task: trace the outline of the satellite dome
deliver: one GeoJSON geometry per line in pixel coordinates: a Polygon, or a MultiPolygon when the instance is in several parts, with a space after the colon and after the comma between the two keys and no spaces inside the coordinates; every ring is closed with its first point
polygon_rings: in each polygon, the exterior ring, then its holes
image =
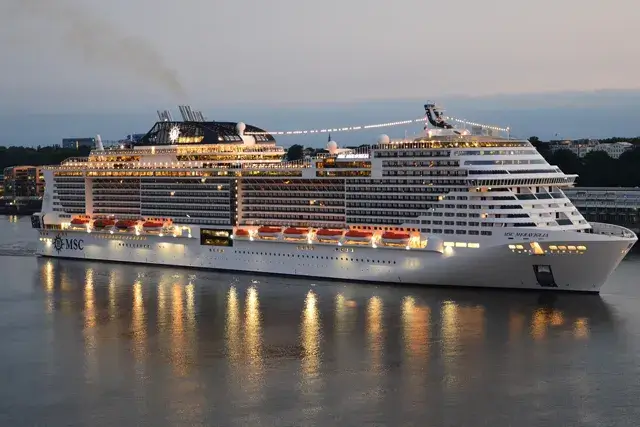
{"type": "Polygon", "coordinates": [[[385,134],[381,134],[378,138],[377,142],[380,144],[387,144],[391,141],[390,140],[389,136],[385,134]]]}
{"type": "Polygon", "coordinates": [[[329,141],[327,145],[327,150],[332,154],[336,152],[338,148],[338,146],[337,142],[333,141],[329,141]]]}
{"type": "Polygon", "coordinates": [[[246,127],[245,123],[241,122],[238,122],[236,125],[236,130],[239,135],[243,135],[244,131],[245,131],[246,127]]]}
{"type": "Polygon", "coordinates": [[[241,135],[244,145],[248,146],[252,146],[256,144],[256,141],[254,136],[250,135],[241,135]]]}

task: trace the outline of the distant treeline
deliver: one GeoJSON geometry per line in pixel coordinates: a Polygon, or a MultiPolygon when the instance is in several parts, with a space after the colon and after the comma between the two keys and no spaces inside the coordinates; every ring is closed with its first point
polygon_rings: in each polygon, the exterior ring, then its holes
{"type": "MultiPolygon", "coordinates": [[[[603,144],[623,142],[627,142],[632,144],[635,146],[640,146],[640,136],[638,137],[615,137],[604,139],[597,139],[599,143],[603,144]]],[[[546,144],[550,142],[558,142],[561,140],[556,140],[544,141],[540,140],[537,136],[533,136],[528,139],[532,144],[538,146],[538,144],[546,144]]],[[[582,141],[587,141],[587,139],[583,139],[582,141]]]]}
{"type": "Polygon", "coordinates": [[[34,147],[0,147],[0,175],[5,167],[26,165],[35,166],[58,164],[67,158],[73,157],[88,156],[90,149],[86,147],[82,147],[78,149],[61,148],[60,146],[34,147]]]}
{"type": "MultiPolygon", "coordinates": [[[[552,165],[558,166],[565,174],[578,174],[577,186],[586,187],[635,187],[640,186],[640,138],[635,138],[638,144],[635,148],[622,154],[619,159],[611,158],[605,151],[594,151],[587,153],[582,159],[572,151],[565,149],[561,149],[552,153],[548,144],[532,142],[544,158],[552,165]]],[[[612,138],[611,140],[625,141],[633,143],[634,138],[612,138]]],[[[610,140],[599,140],[604,143],[610,140]]]]}

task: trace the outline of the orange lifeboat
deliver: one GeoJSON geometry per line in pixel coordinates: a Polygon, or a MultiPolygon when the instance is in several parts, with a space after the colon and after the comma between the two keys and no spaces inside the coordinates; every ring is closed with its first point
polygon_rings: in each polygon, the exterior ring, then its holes
{"type": "Polygon", "coordinates": [[[164,223],[161,221],[148,220],[143,223],[143,230],[147,232],[159,231],[163,228],[164,223]]]}
{"type": "Polygon", "coordinates": [[[133,228],[137,223],[137,221],[131,220],[120,220],[115,223],[115,227],[120,230],[122,231],[133,228]]]}
{"type": "Polygon", "coordinates": [[[88,222],[89,224],[89,219],[83,218],[75,218],[71,220],[71,225],[77,226],[86,225],[88,222]]]}
{"type": "Polygon", "coordinates": [[[389,231],[382,234],[381,239],[382,243],[386,245],[403,245],[403,246],[408,244],[410,239],[410,234],[401,232],[393,232],[389,231]]]}
{"type": "Polygon", "coordinates": [[[296,228],[286,228],[283,233],[285,238],[288,239],[293,239],[298,240],[307,238],[309,232],[308,229],[296,228]]]}
{"type": "Polygon", "coordinates": [[[248,230],[239,228],[235,230],[234,234],[234,238],[236,238],[245,239],[250,237],[250,234],[248,230]]]}
{"type": "Polygon", "coordinates": [[[329,241],[333,242],[337,241],[341,238],[344,233],[344,230],[334,229],[320,229],[316,231],[316,237],[318,241],[329,241]]]}
{"type": "Polygon", "coordinates": [[[280,227],[273,227],[263,226],[258,229],[258,235],[262,238],[273,239],[278,237],[282,230],[280,227]]]}
{"type": "Polygon", "coordinates": [[[370,232],[355,230],[350,230],[345,233],[345,238],[347,241],[363,243],[369,242],[371,239],[373,234],[370,232]]]}
{"type": "Polygon", "coordinates": [[[104,229],[104,228],[113,226],[115,223],[115,221],[110,219],[98,219],[93,222],[93,225],[94,229],[104,229]]]}

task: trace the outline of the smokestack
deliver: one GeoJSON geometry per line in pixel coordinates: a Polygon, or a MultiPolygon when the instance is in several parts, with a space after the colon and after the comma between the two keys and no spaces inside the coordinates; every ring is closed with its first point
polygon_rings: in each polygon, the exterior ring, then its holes
{"type": "Polygon", "coordinates": [[[180,105],[179,108],[182,118],[183,121],[187,121],[188,120],[186,115],[185,108],[185,107],[180,105]]]}
{"type": "Polygon", "coordinates": [[[96,137],[96,149],[100,151],[104,151],[103,142],[102,144],[101,136],[98,134],[96,137]]]}
{"type": "Polygon", "coordinates": [[[186,106],[187,118],[188,116],[189,121],[196,121],[191,108],[190,106],[186,106]]]}

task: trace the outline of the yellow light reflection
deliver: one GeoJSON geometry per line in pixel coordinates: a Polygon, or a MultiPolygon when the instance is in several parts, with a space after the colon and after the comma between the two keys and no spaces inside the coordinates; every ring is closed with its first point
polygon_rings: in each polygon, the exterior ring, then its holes
{"type": "Polygon", "coordinates": [[[163,332],[166,328],[167,318],[167,304],[166,287],[165,283],[160,282],[157,287],[157,323],[159,332],[163,332]]]}
{"type": "Polygon", "coordinates": [[[94,278],[94,272],[92,268],[88,268],[85,273],[85,277],[84,298],[85,304],[84,308],[85,322],[84,326],[86,330],[87,329],[92,328],[96,326],[95,294],[94,289],[93,276],[94,278]]]}
{"type": "Polygon", "coordinates": [[[427,372],[426,368],[428,360],[429,352],[430,320],[430,311],[428,307],[417,306],[414,297],[408,296],[403,299],[402,306],[402,316],[404,351],[404,355],[407,361],[403,365],[403,380],[406,384],[404,390],[407,395],[402,401],[412,406],[413,402],[418,401],[424,401],[427,388],[427,372]]]}
{"type": "Polygon", "coordinates": [[[575,338],[580,339],[585,339],[589,338],[590,332],[588,322],[588,318],[582,317],[577,319],[574,323],[573,334],[575,338]]]}
{"type": "Polygon", "coordinates": [[[117,314],[117,277],[116,272],[112,270],[109,275],[108,289],[109,307],[108,305],[109,318],[114,319],[117,314]]]}
{"type": "Polygon", "coordinates": [[[55,284],[55,273],[53,264],[51,260],[46,262],[44,269],[44,284],[47,295],[46,300],[46,308],[48,313],[52,313],[54,308],[53,301],[53,295],[55,284]]]}
{"type": "Polygon", "coordinates": [[[547,317],[544,309],[540,308],[533,313],[531,325],[531,335],[534,340],[538,340],[546,338],[547,327],[548,327],[547,317]]]}
{"type": "Polygon", "coordinates": [[[459,328],[458,321],[458,307],[454,302],[450,301],[446,301],[442,308],[442,331],[445,342],[445,349],[455,343],[458,337],[459,328]]]}
{"type": "Polygon", "coordinates": [[[335,298],[335,318],[336,324],[335,328],[336,332],[343,332],[345,316],[346,316],[346,310],[345,299],[343,295],[339,293],[335,298]]]}
{"type": "Polygon", "coordinates": [[[241,357],[240,312],[236,288],[232,286],[229,290],[227,296],[227,306],[225,332],[226,337],[227,355],[230,364],[233,366],[237,365],[241,357]]]}
{"type": "Polygon", "coordinates": [[[317,305],[316,295],[310,290],[306,296],[302,318],[301,331],[301,338],[303,350],[302,369],[303,379],[308,383],[319,377],[320,363],[320,317],[317,305]]]}
{"type": "Polygon", "coordinates": [[[357,311],[357,304],[353,300],[348,300],[340,293],[335,296],[335,325],[334,330],[337,335],[345,335],[352,331],[356,323],[357,311]]]}
{"type": "Polygon", "coordinates": [[[402,305],[403,337],[406,353],[410,359],[422,359],[426,360],[428,356],[429,344],[429,335],[430,311],[428,307],[420,307],[416,306],[415,301],[413,297],[408,296],[404,298],[402,305]]]}
{"type": "Polygon", "coordinates": [[[96,323],[95,295],[93,279],[94,277],[94,272],[92,268],[87,268],[85,272],[84,301],[84,331],[83,331],[85,343],[85,357],[86,361],[85,366],[85,373],[89,380],[95,381],[98,375],[97,358],[97,350],[96,323]]]}
{"type": "Polygon", "coordinates": [[[382,366],[382,358],[384,347],[383,326],[383,322],[382,318],[383,314],[383,306],[382,301],[379,297],[375,296],[369,299],[367,307],[367,330],[371,369],[375,374],[380,374],[382,366]]]}
{"type": "Polygon", "coordinates": [[[140,281],[136,281],[133,286],[132,326],[133,348],[134,355],[137,361],[141,362],[146,355],[146,341],[147,335],[146,331],[144,302],[143,298],[142,285],[140,281]]]}
{"type": "Polygon", "coordinates": [[[183,287],[177,283],[172,286],[171,307],[171,359],[174,371],[178,376],[185,376],[187,373],[187,367],[188,365],[186,355],[188,351],[185,345],[185,335],[183,311],[183,287]]]}
{"type": "Polygon", "coordinates": [[[455,358],[465,353],[460,351],[462,345],[470,345],[480,343],[484,337],[485,329],[484,309],[482,306],[470,307],[461,307],[452,301],[447,301],[443,304],[442,311],[442,334],[444,339],[443,350],[445,358],[445,362],[449,363],[452,370],[456,368],[455,358]]]}
{"type": "Polygon", "coordinates": [[[261,386],[263,374],[262,339],[261,320],[261,316],[257,289],[252,286],[247,291],[245,306],[245,343],[248,359],[248,363],[249,385],[257,392],[257,387],[261,386]]]}
{"type": "Polygon", "coordinates": [[[550,322],[552,326],[562,326],[564,323],[564,319],[563,314],[561,311],[557,310],[553,310],[551,314],[551,322],[550,322]]]}
{"type": "Polygon", "coordinates": [[[186,293],[187,301],[186,299],[187,309],[187,315],[188,329],[195,333],[196,320],[195,315],[195,288],[193,283],[189,281],[189,283],[186,287],[186,293]]]}

